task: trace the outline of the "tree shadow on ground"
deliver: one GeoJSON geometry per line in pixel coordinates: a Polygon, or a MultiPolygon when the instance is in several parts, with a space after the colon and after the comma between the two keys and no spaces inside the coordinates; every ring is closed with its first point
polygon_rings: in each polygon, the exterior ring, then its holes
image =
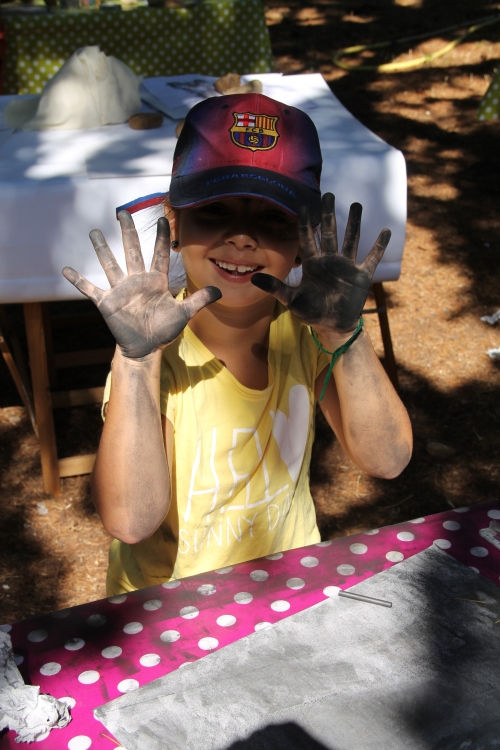
{"type": "MultiPolygon", "coordinates": [[[[443,393],[431,380],[401,368],[401,397],[409,412],[414,432],[414,453],[408,466],[397,479],[386,480],[365,476],[369,484],[369,489],[364,498],[352,498],[352,503],[343,503],[340,509],[335,500],[335,484],[339,477],[339,465],[332,462],[332,447],[336,439],[319,409],[316,422],[316,434],[311,465],[311,487],[313,494],[321,494],[321,502],[317,504],[318,523],[323,540],[345,535],[348,529],[359,527],[367,529],[400,522],[416,517],[491,500],[499,496],[499,488],[495,473],[500,454],[499,428],[500,422],[500,385],[486,385],[482,382],[473,381],[443,393]],[[428,442],[440,442],[450,447],[455,452],[447,458],[439,459],[429,454],[427,448],[428,442]]],[[[344,462],[343,453],[338,446],[338,452],[344,462]]]]}

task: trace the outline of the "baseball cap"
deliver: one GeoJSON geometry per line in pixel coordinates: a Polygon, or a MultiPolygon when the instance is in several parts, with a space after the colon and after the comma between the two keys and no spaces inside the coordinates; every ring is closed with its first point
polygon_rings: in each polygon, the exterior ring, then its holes
{"type": "Polygon", "coordinates": [[[307,206],[312,224],[319,225],[321,216],[321,194],[319,185],[322,165],[322,158],[317,130],[309,116],[299,109],[282,103],[261,94],[229,94],[204,100],[192,108],[187,116],[175,150],[169,196],[170,203],[175,208],[195,207],[220,198],[237,196],[266,199],[296,215],[300,206],[307,206]]]}

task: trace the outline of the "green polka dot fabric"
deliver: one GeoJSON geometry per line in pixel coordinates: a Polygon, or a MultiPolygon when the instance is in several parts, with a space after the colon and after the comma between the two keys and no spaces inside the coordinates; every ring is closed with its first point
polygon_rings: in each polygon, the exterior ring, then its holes
{"type": "Polygon", "coordinates": [[[89,45],[99,45],[102,51],[123,61],[136,73],[148,77],[194,73],[220,77],[228,72],[249,73],[264,73],[272,70],[272,53],[261,0],[206,0],[198,5],[184,8],[141,8],[125,12],[88,11],[78,12],[59,12],[41,17],[4,18],[7,45],[4,94],[38,94],[76,49],[89,45]]]}
{"type": "Polygon", "coordinates": [[[478,120],[486,120],[499,119],[500,111],[500,67],[491,82],[487,91],[480,104],[477,116],[478,120]]]}

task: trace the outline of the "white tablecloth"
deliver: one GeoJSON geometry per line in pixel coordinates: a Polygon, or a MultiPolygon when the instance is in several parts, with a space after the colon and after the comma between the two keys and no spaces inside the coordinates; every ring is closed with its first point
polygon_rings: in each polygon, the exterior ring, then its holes
{"type": "MultiPolygon", "coordinates": [[[[2,208],[0,227],[0,303],[81,299],[81,295],[60,274],[64,265],[71,265],[102,289],[109,286],[88,238],[89,231],[96,227],[102,230],[120,263],[124,262],[115,208],[139,197],[168,190],[173,152],[175,147],[174,122],[166,118],[160,130],[132,131],[127,124],[86,131],[11,132],[0,123],[0,204],[2,208]]],[[[361,125],[335,98],[321,75],[283,76],[275,73],[251,76],[262,80],[264,94],[305,110],[317,125],[324,158],[321,190],[335,192],[339,233],[343,234],[350,204],[356,200],[364,206],[359,259],[365,257],[381,229],[388,226],[394,234],[374,279],[380,281],[395,280],[399,277],[405,234],[406,212],[406,171],[403,155],[361,125]]],[[[147,263],[152,254],[155,229],[144,225],[149,221],[144,216],[138,219],[147,263]]],[[[0,97],[0,116],[13,96],[0,97]]]]}

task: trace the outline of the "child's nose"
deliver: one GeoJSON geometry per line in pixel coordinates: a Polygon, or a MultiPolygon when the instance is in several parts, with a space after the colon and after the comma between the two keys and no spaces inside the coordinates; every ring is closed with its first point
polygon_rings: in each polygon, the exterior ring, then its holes
{"type": "Polygon", "coordinates": [[[231,245],[237,250],[243,250],[254,249],[257,245],[257,240],[250,234],[241,232],[232,234],[226,240],[227,244],[231,245]]]}

